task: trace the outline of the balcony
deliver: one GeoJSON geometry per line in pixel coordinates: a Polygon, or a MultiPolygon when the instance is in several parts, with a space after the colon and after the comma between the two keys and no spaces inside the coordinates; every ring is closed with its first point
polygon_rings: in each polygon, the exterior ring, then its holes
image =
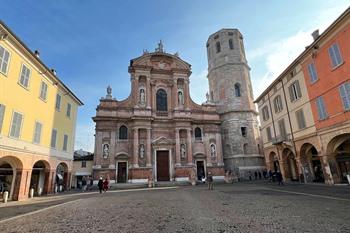
{"type": "Polygon", "coordinates": [[[272,139],[272,144],[275,145],[286,143],[291,141],[290,136],[291,135],[278,135],[278,136],[272,139]]]}

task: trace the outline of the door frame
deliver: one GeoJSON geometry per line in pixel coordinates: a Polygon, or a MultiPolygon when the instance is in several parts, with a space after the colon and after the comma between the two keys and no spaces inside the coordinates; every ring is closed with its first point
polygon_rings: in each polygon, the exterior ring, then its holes
{"type": "Polygon", "coordinates": [[[157,181],[157,152],[160,151],[168,151],[169,169],[169,181],[173,181],[173,177],[172,160],[171,161],[172,156],[171,149],[167,148],[157,148],[159,149],[154,149],[153,157],[154,165],[154,179],[156,183],[157,181]]]}
{"type": "Polygon", "coordinates": [[[196,177],[198,180],[198,173],[197,162],[202,161],[203,161],[204,170],[205,178],[207,178],[207,173],[206,160],[204,159],[197,159],[195,160],[196,172],[196,177]]]}
{"type": "Polygon", "coordinates": [[[115,183],[118,183],[118,163],[126,163],[126,183],[130,182],[129,181],[128,176],[128,168],[129,170],[128,161],[126,160],[117,160],[116,163],[116,178],[115,183]]]}

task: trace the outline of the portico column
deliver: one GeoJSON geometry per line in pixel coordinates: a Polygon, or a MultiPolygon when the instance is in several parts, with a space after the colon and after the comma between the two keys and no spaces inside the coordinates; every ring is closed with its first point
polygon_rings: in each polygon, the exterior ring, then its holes
{"type": "Polygon", "coordinates": [[[220,133],[216,133],[216,138],[217,154],[217,160],[218,166],[220,166],[224,165],[223,162],[222,146],[221,134],[220,133]]]}
{"type": "Polygon", "coordinates": [[[320,156],[320,162],[321,160],[324,175],[325,183],[328,184],[334,184],[334,181],[330,168],[327,155],[322,155],[324,156],[320,156]]]}
{"type": "Polygon", "coordinates": [[[286,181],[285,165],[285,162],[283,161],[279,161],[279,168],[282,175],[284,181],[286,181]]]}
{"type": "Polygon", "coordinates": [[[179,129],[175,129],[176,146],[175,151],[176,160],[175,164],[176,166],[180,166],[181,164],[180,146],[180,140],[179,129]]]}
{"type": "Polygon", "coordinates": [[[138,167],[138,148],[139,150],[138,145],[139,147],[138,142],[138,128],[134,128],[133,147],[134,145],[133,161],[133,165],[134,167],[138,167]]]}
{"type": "Polygon", "coordinates": [[[205,148],[204,150],[206,155],[207,166],[210,166],[208,167],[212,166],[211,155],[210,150],[209,139],[209,135],[206,134],[208,133],[203,133],[204,140],[204,144],[205,148]]]}
{"type": "Polygon", "coordinates": [[[187,145],[188,151],[187,149],[188,156],[187,154],[188,160],[188,164],[191,165],[193,164],[192,151],[192,142],[191,133],[191,129],[187,129],[187,145]]]}
{"type": "Polygon", "coordinates": [[[146,145],[147,149],[146,160],[146,165],[147,167],[151,167],[152,166],[151,161],[151,128],[148,128],[147,131],[147,141],[146,145]]]}
{"type": "Polygon", "coordinates": [[[185,91],[184,89],[185,95],[184,94],[185,102],[185,109],[188,109],[189,107],[189,99],[190,101],[189,92],[189,80],[185,80],[185,91]]]}
{"type": "Polygon", "coordinates": [[[147,76],[146,81],[146,94],[147,108],[150,109],[151,107],[151,88],[150,81],[150,77],[147,76]]]}

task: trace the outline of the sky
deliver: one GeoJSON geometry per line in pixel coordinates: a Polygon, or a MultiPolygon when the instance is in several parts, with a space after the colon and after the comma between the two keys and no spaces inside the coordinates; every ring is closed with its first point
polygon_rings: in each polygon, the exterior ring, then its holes
{"type": "Polygon", "coordinates": [[[47,66],[55,69],[59,78],[85,103],[78,111],[75,148],[94,152],[94,123],[91,118],[96,115],[96,109],[100,98],[106,96],[106,88],[109,84],[117,101],[129,97],[131,84],[128,69],[130,60],[142,55],[143,50],[154,51],[160,39],[163,41],[166,52],[173,53],[178,52],[181,58],[192,65],[192,74],[190,78],[190,96],[198,105],[205,101],[205,94],[208,90],[206,42],[209,35],[223,28],[238,28],[243,35],[248,64],[251,68],[251,75],[254,97],[258,97],[263,91],[312,41],[311,33],[318,28],[321,33],[350,5],[348,0],[265,0],[223,0],[219,1],[201,0],[150,0],[146,1],[136,0],[125,1],[109,0],[100,1],[94,0],[67,0],[63,1],[27,0],[0,0],[1,18],[30,49],[40,51],[40,57],[47,66]]]}

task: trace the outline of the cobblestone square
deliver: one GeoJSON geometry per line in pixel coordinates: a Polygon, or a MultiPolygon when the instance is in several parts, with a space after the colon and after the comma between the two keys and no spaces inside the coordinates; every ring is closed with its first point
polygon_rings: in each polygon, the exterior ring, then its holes
{"type": "MultiPolygon", "coordinates": [[[[61,205],[22,217],[0,221],[1,232],[140,232],[345,232],[350,232],[350,187],[333,188],[335,187],[304,185],[287,185],[283,187],[265,183],[238,183],[233,185],[221,184],[214,186],[214,191],[208,191],[204,185],[179,187],[160,190],[109,192],[102,194],[78,195],[73,198],[68,198],[61,202],[61,205]]],[[[20,209],[20,207],[0,207],[1,218],[5,218],[3,210],[10,214],[14,208],[20,209]]],[[[33,205],[32,210],[25,210],[29,212],[40,209],[33,205]]]]}

